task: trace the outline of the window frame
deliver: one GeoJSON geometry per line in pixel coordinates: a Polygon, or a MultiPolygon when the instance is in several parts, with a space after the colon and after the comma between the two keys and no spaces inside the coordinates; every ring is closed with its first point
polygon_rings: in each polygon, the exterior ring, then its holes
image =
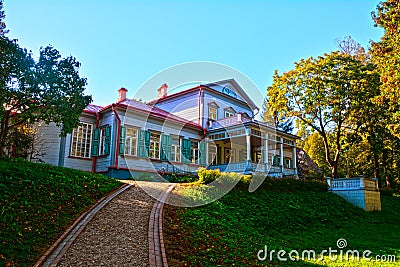
{"type": "Polygon", "coordinates": [[[209,106],[208,109],[208,116],[209,120],[214,120],[214,121],[218,120],[218,109],[214,106],[209,106]],[[212,114],[214,115],[215,113],[215,116],[212,116],[212,114]]]}
{"type": "Polygon", "coordinates": [[[124,155],[129,156],[138,156],[138,138],[139,130],[137,127],[133,127],[128,125],[125,125],[125,140],[124,155]],[[136,136],[132,135],[128,135],[129,131],[134,131],[136,132],[136,136]],[[134,145],[134,153],[132,153],[132,148],[134,145]],[[132,139],[133,140],[135,140],[133,145],[132,139]],[[129,152],[128,154],[128,150],[129,148],[129,152]],[[129,145],[128,143],[129,140],[129,145]]]}
{"type": "Polygon", "coordinates": [[[93,127],[94,125],[90,123],[82,122],[81,122],[79,126],[76,128],[74,128],[72,133],[71,134],[70,149],[70,153],[69,153],[71,157],[83,158],[88,159],[92,158],[91,152],[92,152],[93,127]],[[83,135],[84,126],[86,131],[85,134],[85,139],[83,135]],[[75,146],[74,144],[75,138],[76,138],[75,146]],[[82,150],[84,155],[82,157],[82,150]],[[83,144],[81,142],[84,140],[83,144]],[[81,143],[79,146],[77,144],[81,143]],[[80,137],[77,135],[81,135],[80,137]],[[80,153],[77,152],[79,151],[80,153]]]}
{"type": "Polygon", "coordinates": [[[237,116],[236,115],[236,112],[232,109],[234,108],[228,107],[230,108],[225,108],[224,111],[224,118],[228,118],[237,116]]]}
{"type": "Polygon", "coordinates": [[[152,131],[150,133],[149,153],[149,158],[154,159],[160,159],[161,139],[161,134],[160,132],[152,131]],[[158,136],[157,140],[153,140],[153,138],[156,134],[158,136]]]}
{"type": "Polygon", "coordinates": [[[181,162],[181,157],[182,159],[181,152],[181,145],[182,147],[181,140],[182,138],[179,136],[170,135],[172,136],[171,154],[171,161],[177,162],[181,162]],[[177,144],[173,142],[177,140],[178,140],[178,144],[177,144]]]}
{"type": "Polygon", "coordinates": [[[199,144],[200,146],[200,142],[199,140],[191,139],[191,151],[190,156],[191,154],[190,162],[193,164],[199,164],[200,156],[200,149],[199,144]],[[195,148],[194,145],[196,142],[197,146],[195,148]]]}

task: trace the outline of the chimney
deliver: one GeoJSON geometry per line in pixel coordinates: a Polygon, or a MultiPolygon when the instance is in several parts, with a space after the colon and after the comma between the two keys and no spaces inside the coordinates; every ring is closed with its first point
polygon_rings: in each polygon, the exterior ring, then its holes
{"type": "Polygon", "coordinates": [[[118,102],[120,102],[126,100],[126,93],[129,91],[125,88],[121,87],[118,91],[118,102]]]}
{"type": "Polygon", "coordinates": [[[159,89],[157,89],[158,97],[157,97],[158,99],[163,98],[167,96],[167,93],[168,85],[164,83],[165,84],[161,85],[159,89]]]}

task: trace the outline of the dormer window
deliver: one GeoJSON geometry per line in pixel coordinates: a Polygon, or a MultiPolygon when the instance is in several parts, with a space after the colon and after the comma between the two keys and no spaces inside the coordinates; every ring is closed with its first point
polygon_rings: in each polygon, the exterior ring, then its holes
{"type": "Polygon", "coordinates": [[[217,120],[218,118],[218,110],[219,106],[214,102],[212,102],[208,104],[209,108],[208,106],[208,116],[209,120],[217,120]]]}
{"type": "Polygon", "coordinates": [[[227,118],[236,116],[236,114],[235,110],[232,109],[234,108],[228,107],[230,108],[226,108],[224,111],[224,117],[227,118]]]}

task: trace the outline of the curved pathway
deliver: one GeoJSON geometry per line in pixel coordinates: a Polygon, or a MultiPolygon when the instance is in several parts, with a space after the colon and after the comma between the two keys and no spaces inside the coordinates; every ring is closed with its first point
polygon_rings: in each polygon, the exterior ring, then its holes
{"type": "Polygon", "coordinates": [[[162,235],[162,210],[163,204],[173,187],[170,183],[136,182],[131,181],[129,185],[122,188],[98,204],[86,215],[81,217],[56,245],[44,262],[43,266],[153,266],[167,266],[162,235]],[[158,201],[149,195],[157,196],[158,201]]]}

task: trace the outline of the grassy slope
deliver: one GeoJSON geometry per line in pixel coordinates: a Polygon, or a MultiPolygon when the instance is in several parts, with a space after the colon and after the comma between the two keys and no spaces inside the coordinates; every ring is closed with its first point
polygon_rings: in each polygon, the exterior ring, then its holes
{"type": "Polygon", "coordinates": [[[33,265],[36,261],[76,218],[90,207],[100,198],[121,185],[119,181],[100,175],[96,175],[76,170],[51,166],[43,164],[36,164],[18,160],[14,161],[1,159],[0,164],[0,266],[8,265],[25,266],[33,265]]]}
{"type": "Polygon", "coordinates": [[[339,238],[346,238],[348,245],[345,249],[370,250],[375,254],[393,254],[397,256],[397,262],[400,262],[400,243],[398,239],[400,235],[400,197],[382,197],[383,212],[366,212],[353,206],[334,194],[323,192],[273,192],[269,190],[259,189],[254,193],[250,193],[246,190],[235,189],[221,199],[206,206],[195,208],[175,208],[167,205],[165,226],[166,248],[169,260],[173,266],[283,266],[291,265],[304,266],[367,266],[369,262],[329,262],[329,260],[311,263],[307,262],[289,262],[267,261],[261,262],[257,260],[257,252],[267,244],[269,251],[283,249],[288,252],[293,249],[300,251],[307,249],[312,249],[319,252],[330,247],[337,249],[336,243],[339,238]]]}

